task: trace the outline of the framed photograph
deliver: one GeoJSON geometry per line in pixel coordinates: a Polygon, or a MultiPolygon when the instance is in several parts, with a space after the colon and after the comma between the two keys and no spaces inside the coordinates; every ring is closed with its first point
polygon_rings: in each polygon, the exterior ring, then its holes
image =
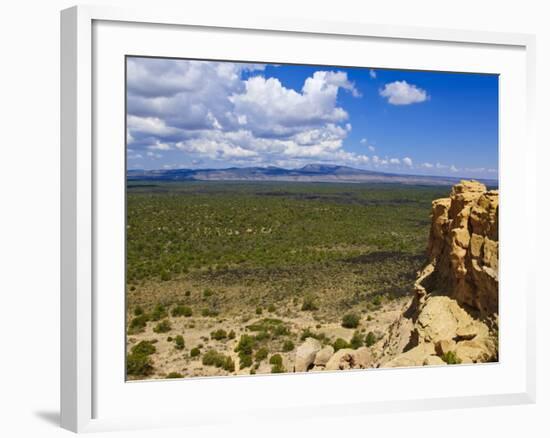
{"type": "Polygon", "coordinates": [[[75,432],[219,423],[252,416],[259,418],[304,417],[534,402],[534,272],[525,255],[532,251],[534,235],[516,232],[534,226],[536,190],[534,171],[535,147],[532,136],[534,37],[526,35],[296,20],[253,19],[236,22],[172,11],[132,11],[99,7],[73,7],[61,13],[62,157],[62,388],[62,426],[75,432]]]}

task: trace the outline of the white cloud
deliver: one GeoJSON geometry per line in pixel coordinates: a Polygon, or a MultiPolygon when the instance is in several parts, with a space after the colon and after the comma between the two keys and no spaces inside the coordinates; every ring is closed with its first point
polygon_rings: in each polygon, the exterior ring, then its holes
{"type": "Polygon", "coordinates": [[[367,140],[366,138],[362,138],[360,141],[361,144],[366,145],[369,151],[371,152],[375,152],[375,146],[371,145],[369,145],[367,140]]]}
{"type": "Polygon", "coordinates": [[[389,160],[390,164],[400,165],[398,164],[400,164],[400,160],[397,158],[392,158],[389,160]]]}
{"type": "MultiPolygon", "coordinates": [[[[179,149],[189,154],[189,160],[199,160],[207,157],[213,160],[240,160],[262,164],[285,160],[303,161],[334,160],[349,163],[368,163],[369,156],[343,151],[343,142],[352,128],[346,111],[337,104],[338,94],[344,91],[356,96],[361,95],[344,71],[317,71],[305,80],[300,91],[285,87],[278,79],[261,77],[262,66],[233,63],[222,63],[198,61],[141,59],[129,59],[128,70],[128,99],[127,136],[134,148],[149,152],[179,149]],[[244,80],[241,74],[244,69],[252,73],[244,80]]],[[[150,158],[160,157],[147,153],[150,158]]]]}
{"type": "Polygon", "coordinates": [[[407,166],[408,167],[412,167],[413,163],[412,159],[410,157],[406,157],[402,159],[403,164],[407,166]]]}
{"type": "Polygon", "coordinates": [[[434,166],[433,164],[428,162],[425,162],[421,164],[421,167],[428,169],[432,169],[434,166]]]}
{"type": "Polygon", "coordinates": [[[386,84],[379,92],[380,96],[387,98],[389,103],[393,105],[406,105],[423,102],[428,99],[428,95],[426,91],[414,85],[410,84],[405,81],[397,81],[386,84]]]}
{"type": "Polygon", "coordinates": [[[371,79],[375,79],[377,76],[377,74],[375,70],[374,69],[370,69],[369,71],[369,75],[371,79]]]}
{"type": "Polygon", "coordinates": [[[148,146],[147,145],[147,149],[154,150],[161,150],[165,151],[167,150],[171,150],[172,148],[169,144],[161,142],[158,139],[154,141],[154,143],[148,146]]]}
{"type": "Polygon", "coordinates": [[[459,171],[459,169],[453,165],[451,165],[449,169],[450,171],[455,173],[459,171]]]}

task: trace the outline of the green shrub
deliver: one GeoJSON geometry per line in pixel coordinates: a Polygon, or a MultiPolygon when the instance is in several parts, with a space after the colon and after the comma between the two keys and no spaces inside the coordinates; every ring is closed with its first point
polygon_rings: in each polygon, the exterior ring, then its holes
{"type": "Polygon", "coordinates": [[[268,307],[268,312],[273,313],[276,311],[276,308],[274,304],[270,304],[268,307]]]}
{"type": "Polygon", "coordinates": [[[191,317],[193,313],[191,307],[179,304],[172,309],[171,313],[173,317],[181,317],[179,316],[191,317]]]}
{"type": "Polygon", "coordinates": [[[271,339],[271,335],[268,332],[264,331],[260,331],[255,337],[256,341],[260,342],[271,339]]]}
{"type": "Polygon", "coordinates": [[[260,307],[257,307],[255,312],[256,312],[257,315],[261,315],[263,311],[264,310],[260,307]]]}
{"type": "Polygon", "coordinates": [[[293,342],[290,340],[286,340],[288,341],[285,341],[282,348],[284,352],[289,352],[293,350],[294,350],[295,346],[293,342]]]}
{"type": "Polygon", "coordinates": [[[177,335],[174,340],[175,342],[175,348],[178,350],[183,350],[185,347],[185,341],[182,335],[177,335]]]}
{"type": "Polygon", "coordinates": [[[256,340],[251,336],[246,334],[242,334],[244,335],[241,335],[240,339],[235,349],[235,352],[240,352],[248,355],[252,355],[253,350],[256,344],[256,340]]]}
{"type": "Polygon", "coordinates": [[[220,340],[227,338],[227,333],[226,331],[222,329],[218,329],[218,330],[211,332],[211,339],[220,340]]]}
{"type": "Polygon", "coordinates": [[[183,375],[177,372],[171,372],[165,377],[168,379],[182,378],[183,376],[183,375]]]}
{"type": "Polygon", "coordinates": [[[350,342],[350,344],[351,348],[356,349],[361,348],[364,344],[364,338],[359,331],[356,331],[353,336],[350,342]]]}
{"type": "Polygon", "coordinates": [[[200,354],[200,349],[196,347],[195,347],[191,349],[190,353],[190,357],[195,358],[193,357],[198,357],[200,354]]]}
{"type": "Polygon", "coordinates": [[[186,290],[184,294],[187,298],[188,297],[191,295],[191,291],[190,290],[186,290]]]}
{"type": "Polygon", "coordinates": [[[342,326],[346,328],[357,328],[359,324],[360,320],[360,319],[359,315],[352,313],[344,315],[344,316],[342,320],[342,326]]]}
{"type": "Polygon", "coordinates": [[[316,339],[322,342],[327,341],[327,338],[325,333],[317,333],[313,332],[310,328],[306,328],[302,333],[300,337],[301,340],[303,341],[309,337],[316,339]]]}
{"type": "Polygon", "coordinates": [[[369,347],[370,347],[375,344],[377,340],[375,334],[371,331],[366,335],[365,342],[366,346],[369,347]]]}
{"type": "Polygon", "coordinates": [[[139,316],[144,314],[144,311],[142,307],[140,306],[136,306],[134,309],[134,316],[139,316]]]}
{"type": "Polygon", "coordinates": [[[309,295],[304,298],[303,303],[301,309],[303,311],[313,311],[318,310],[318,307],[313,296],[309,295]]]}
{"type": "Polygon", "coordinates": [[[170,336],[168,336],[166,340],[168,341],[166,342],[172,342],[173,340],[174,339],[170,336]]]}
{"type": "Polygon", "coordinates": [[[341,349],[348,348],[350,348],[350,344],[348,342],[341,338],[339,338],[333,343],[333,347],[335,352],[341,349]]]}
{"type": "Polygon", "coordinates": [[[272,365],[278,365],[282,366],[283,360],[282,356],[279,354],[275,354],[270,357],[269,362],[272,365]]]}
{"type": "Polygon", "coordinates": [[[203,365],[212,366],[223,369],[229,372],[235,371],[235,364],[230,356],[226,356],[220,353],[215,350],[210,350],[204,354],[202,360],[203,365]]]}
{"type": "Polygon", "coordinates": [[[446,353],[441,356],[441,359],[448,364],[461,364],[462,362],[457,356],[455,352],[453,351],[447,351],[446,353]]]}
{"type": "Polygon", "coordinates": [[[208,288],[203,291],[203,297],[206,298],[211,297],[213,295],[213,291],[212,290],[208,288]]]}
{"type": "Polygon", "coordinates": [[[138,333],[144,331],[145,328],[149,319],[147,315],[146,314],[142,314],[142,315],[137,316],[132,319],[129,325],[128,334],[133,334],[138,333]]]}
{"type": "Polygon", "coordinates": [[[154,332],[157,333],[166,333],[170,331],[172,327],[169,321],[165,319],[157,324],[153,329],[154,332]]]}
{"type": "Polygon", "coordinates": [[[203,308],[201,312],[201,315],[204,317],[214,317],[218,315],[219,313],[218,311],[211,309],[207,308],[203,308]]]}
{"type": "Polygon", "coordinates": [[[268,357],[269,351],[267,348],[263,347],[262,346],[255,354],[255,360],[258,362],[260,362],[268,357]]]}
{"type": "Polygon", "coordinates": [[[243,352],[239,352],[239,367],[242,369],[246,368],[251,366],[253,362],[252,358],[252,354],[248,354],[243,352]]]}
{"type": "Polygon", "coordinates": [[[152,373],[153,367],[152,361],[148,355],[132,353],[127,355],[126,366],[127,374],[137,376],[146,376],[152,373]]]}
{"type": "MultiPolygon", "coordinates": [[[[282,320],[274,318],[265,318],[252,324],[247,326],[250,331],[259,332],[264,332],[270,334],[274,337],[285,336],[289,334],[290,330],[282,320]]],[[[263,335],[264,339],[270,338],[263,335]]]]}
{"type": "Polygon", "coordinates": [[[235,331],[233,330],[231,330],[228,334],[228,336],[227,334],[228,339],[235,339],[236,335],[235,331]]]}
{"type": "Polygon", "coordinates": [[[156,352],[156,347],[149,341],[140,341],[140,342],[132,347],[131,352],[132,354],[143,355],[150,355],[156,352]]]}
{"type": "Polygon", "coordinates": [[[381,297],[378,295],[376,295],[371,301],[373,305],[378,307],[379,306],[381,305],[382,301],[381,297]]]}
{"type": "Polygon", "coordinates": [[[157,304],[153,310],[151,314],[151,320],[156,321],[158,321],[168,316],[167,312],[164,306],[160,304],[157,304]]]}
{"type": "Polygon", "coordinates": [[[224,364],[223,369],[229,372],[234,372],[235,370],[235,364],[233,360],[230,356],[227,356],[226,355],[224,364]]]}
{"type": "Polygon", "coordinates": [[[271,369],[271,372],[274,373],[284,373],[286,370],[283,366],[282,364],[274,364],[271,369]]]}

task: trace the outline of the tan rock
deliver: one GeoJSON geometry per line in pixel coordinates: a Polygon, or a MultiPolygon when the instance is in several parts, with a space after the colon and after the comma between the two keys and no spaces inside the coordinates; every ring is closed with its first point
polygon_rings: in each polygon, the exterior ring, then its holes
{"type": "Polygon", "coordinates": [[[322,347],[319,341],[313,338],[307,338],[304,343],[299,346],[296,351],[295,355],[295,359],[294,368],[295,372],[306,372],[313,363],[317,353],[322,347]]]}
{"type": "Polygon", "coordinates": [[[368,348],[362,347],[356,350],[350,349],[342,349],[337,351],[326,364],[325,369],[329,370],[362,369],[369,368],[373,366],[374,361],[371,353],[368,348]]]}
{"type": "Polygon", "coordinates": [[[408,351],[401,354],[391,360],[387,362],[382,365],[384,367],[392,367],[415,366],[422,366],[424,362],[428,357],[436,354],[436,352],[433,343],[422,343],[408,351]]]}
{"type": "Polygon", "coordinates": [[[446,361],[445,363],[440,357],[434,355],[430,355],[424,359],[423,365],[426,366],[435,366],[446,365],[446,361]]]}
{"type": "Polygon", "coordinates": [[[496,347],[492,341],[487,338],[483,340],[476,340],[478,339],[463,341],[458,343],[455,350],[455,353],[458,359],[463,363],[475,363],[496,361],[496,347]]]}
{"type": "Polygon", "coordinates": [[[352,368],[352,363],[354,351],[353,349],[340,349],[330,358],[325,367],[326,370],[343,370],[352,368]]]}
{"type": "Polygon", "coordinates": [[[458,305],[457,301],[445,296],[435,296],[427,299],[419,314],[415,327],[420,339],[429,342],[436,343],[442,340],[451,340],[456,336],[457,328],[472,324],[472,318],[458,305]]]}
{"type": "Polygon", "coordinates": [[[438,355],[442,356],[450,352],[454,352],[454,351],[456,347],[456,342],[453,340],[442,340],[436,343],[435,349],[438,355]]]}
{"type": "Polygon", "coordinates": [[[480,235],[474,233],[471,235],[470,244],[470,250],[472,257],[479,258],[482,254],[482,250],[484,242],[484,237],[480,235]]]}
{"type": "Polygon", "coordinates": [[[373,366],[373,356],[371,352],[370,348],[365,347],[361,347],[356,350],[354,354],[355,360],[355,367],[364,369],[365,368],[369,368],[373,366]]]}
{"type": "Polygon", "coordinates": [[[438,199],[432,202],[432,220],[428,245],[428,262],[421,270],[413,287],[414,294],[409,306],[389,329],[381,342],[381,351],[377,352],[379,366],[415,366],[440,362],[434,358],[436,344],[439,355],[453,352],[465,363],[486,362],[499,358],[495,330],[498,324],[499,256],[498,227],[499,195],[497,190],[487,191],[486,186],[476,181],[462,181],[453,187],[449,198],[438,199]],[[427,345],[431,346],[432,352],[426,351],[427,345]]]}
{"type": "Polygon", "coordinates": [[[321,366],[325,366],[334,353],[334,349],[332,346],[328,345],[324,347],[319,351],[317,353],[314,360],[314,364],[316,367],[321,366]]]}

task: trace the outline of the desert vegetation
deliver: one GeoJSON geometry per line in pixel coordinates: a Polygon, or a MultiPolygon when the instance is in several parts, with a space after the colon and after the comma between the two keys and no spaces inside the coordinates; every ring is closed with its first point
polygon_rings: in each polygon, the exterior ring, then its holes
{"type": "MultiPolygon", "coordinates": [[[[148,183],[128,182],[127,210],[127,374],[129,379],[195,377],[202,376],[291,372],[304,343],[313,341],[323,351],[342,354],[349,351],[371,350],[374,354],[380,339],[412,294],[411,286],[426,260],[425,250],[429,232],[432,200],[447,195],[450,188],[381,184],[250,183],[184,182],[148,183]]],[[[310,363],[308,369],[320,369],[321,365],[310,363]]]]}

